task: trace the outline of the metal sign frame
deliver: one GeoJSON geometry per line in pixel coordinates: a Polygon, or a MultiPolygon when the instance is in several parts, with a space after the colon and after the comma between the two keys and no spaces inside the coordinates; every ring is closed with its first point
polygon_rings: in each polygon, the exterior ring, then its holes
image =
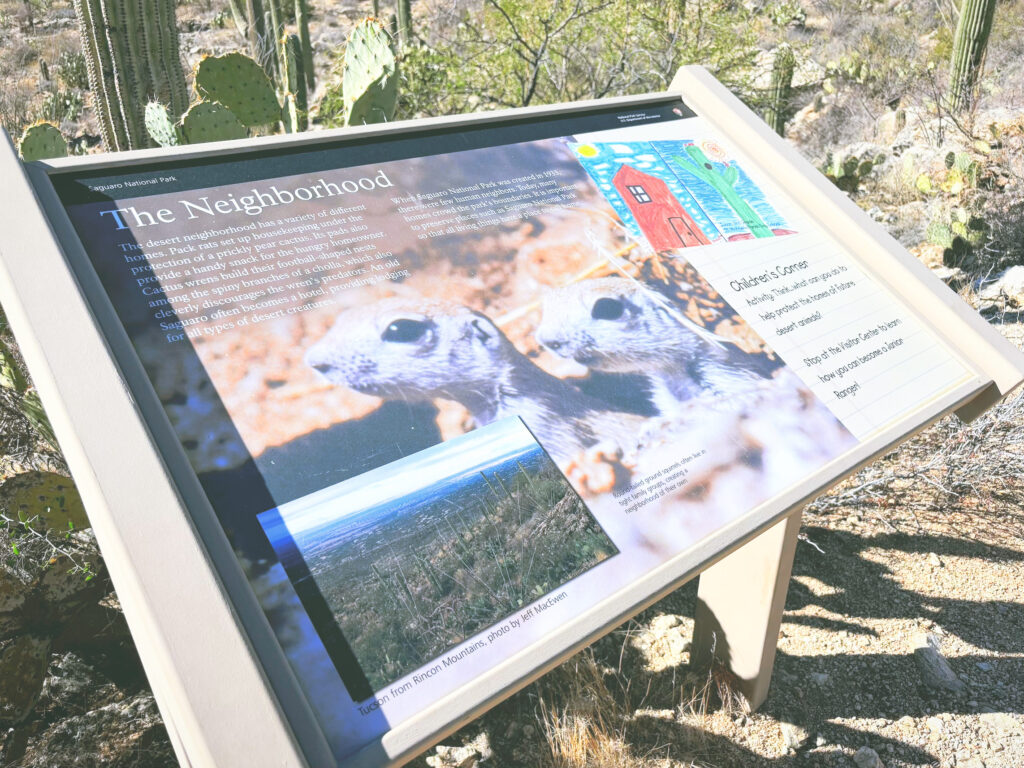
{"type": "Polygon", "coordinates": [[[88,260],[53,187],[50,176],[72,169],[126,169],[155,160],[236,157],[250,152],[435,130],[494,124],[514,118],[566,115],[595,106],[642,106],[677,95],[732,142],[743,148],[817,223],[836,237],[865,272],[888,288],[959,355],[975,375],[942,398],[908,414],[780,496],[762,504],[585,613],[577,615],[544,641],[545,655],[538,660],[534,649],[501,660],[485,675],[403,723],[344,762],[346,768],[397,764],[429,746],[703,571],[695,654],[707,653],[710,630],[729,636],[730,663],[756,706],[766,695],[801,508],[818,494],[949,412],[973,419],[1024,380],[1024,357],[701,67],[685,67],[666,93],[216,144],[101,155],[22,164],[9,143],[0,148],[0,296],[81,493],[179,759],[183,765],[321,766],[335,764],[331,752],[125,333],[95,276],[69,266],[88,260]]]}

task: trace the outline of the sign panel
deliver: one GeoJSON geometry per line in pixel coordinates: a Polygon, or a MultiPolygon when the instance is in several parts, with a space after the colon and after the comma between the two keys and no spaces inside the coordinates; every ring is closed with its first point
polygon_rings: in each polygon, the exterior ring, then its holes
{"type": "Polygon", "coordinates": [[[918,426],[985,385],[976,371],[789,195],[783,184],[676,96],[381,136],[156,159],[118,168],[70,165],[49,175],[83,249],[70,262],[84,285],[96,281],[125,331],[337,760],[354,758],[440,700],[473,689],[476,702],[501,692],[495,670],[516,660],[541,667],[650,597],[634,585],[681,577],[697,565],[689,556],[703,542],[833,469],[837,477],[897,425],[918,426]]]}

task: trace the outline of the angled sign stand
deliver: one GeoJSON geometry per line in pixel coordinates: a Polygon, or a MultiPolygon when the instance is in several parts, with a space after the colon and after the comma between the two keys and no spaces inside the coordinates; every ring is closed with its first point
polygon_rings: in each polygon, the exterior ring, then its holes
{"type": "Polygon", "coordinates": [[[9,144],[0,151],[4,185],[0,210],[0,295],[79,486],[179,757],[187,765],[391,766],[408,759],[694,576],[701,575],[694,656],[720,655],[756,706],[766,694],[799,520],[804,503],[946,413],[975,417],[1022,382],[1024,358],[702,69],[684,68],[667,93],[340,131],[21,164],[9,144]]]}

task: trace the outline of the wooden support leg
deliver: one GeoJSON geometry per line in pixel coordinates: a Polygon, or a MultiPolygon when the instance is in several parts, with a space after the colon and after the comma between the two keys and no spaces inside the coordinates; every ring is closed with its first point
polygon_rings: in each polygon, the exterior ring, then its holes
{"type": "Polygon", "coordinates": [[[754,710],[767,698],[785,600],[791,575],[802,511],[797,511],[700,574],[691,659],[694,667],[710,664],[712,657],[731,671],[740,681],[739,688],[754,710]]]}

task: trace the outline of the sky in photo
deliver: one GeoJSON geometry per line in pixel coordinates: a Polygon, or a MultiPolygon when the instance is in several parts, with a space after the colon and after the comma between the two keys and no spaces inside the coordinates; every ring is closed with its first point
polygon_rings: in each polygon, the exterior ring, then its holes
{"type": "Polygon", "coordinates": [[[451,480],[501,464],[515,456],[539,448],[535,439],[519,417],[511,417],[483,427],[322,490],[279,508],[280,517],[293,536],[415,493],[440,481],[451,480]]]}

